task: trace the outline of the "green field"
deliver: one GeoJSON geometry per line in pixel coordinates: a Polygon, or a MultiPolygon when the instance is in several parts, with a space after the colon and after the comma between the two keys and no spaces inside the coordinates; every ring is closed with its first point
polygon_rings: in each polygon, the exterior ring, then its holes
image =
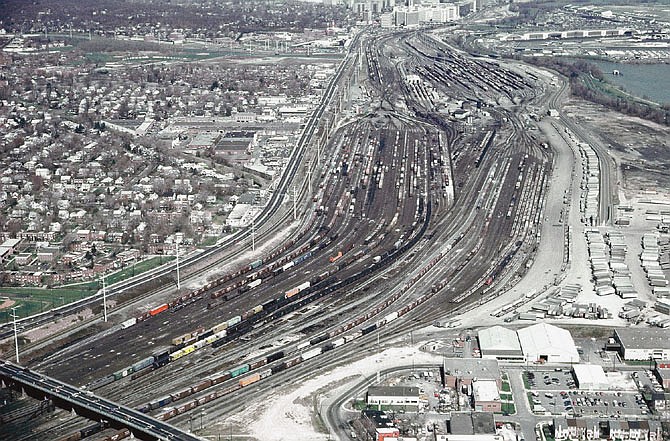
{"type": "MultiPolygon", "coordinates": [[[[54,307],[61,306],[81,299],[94,294],[102,286],[98,280],[83,283],[51,288],[29,287],[0,287],[0,297],[7,297],[16,302],[16,312],[19,318],[46,311],[54,307]]],[[[145,260],[109,275],[105,279],[108,286],[159,266],[172,260],[174,256],[159,256],[145,260]]],[[[11,310],[0,310],[0,324],[10,321],[11,310]]]]}
{"type": "Polygon", "coordinates": [[[501,408],[502,413],[505,415],[511,415],[516,413],[516,411],[514,403],[512,401],[511,403],[503,402],[501,408]]]}

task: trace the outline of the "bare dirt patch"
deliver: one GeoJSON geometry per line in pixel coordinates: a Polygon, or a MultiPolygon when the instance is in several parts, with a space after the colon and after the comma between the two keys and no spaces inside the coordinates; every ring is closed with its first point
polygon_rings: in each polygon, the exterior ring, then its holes
{"type": "Polygon", "coordinates": [[[621,190],[629,197],[647,190],[670,190],[670,128],[653,122],[608,110],[601,106],[579,100],[572,100],[567,103],[565,110],[573,114],[576,120],[588,126],[603,142],[609,149],[610,154],[620,166],[621,190]]]}
{"type": "Polygon", "coordinates": [[[6,299],[1,303],[0,304],[0,310],[10,308],[17,302],[15,301],[10,299],[6,299]]]}

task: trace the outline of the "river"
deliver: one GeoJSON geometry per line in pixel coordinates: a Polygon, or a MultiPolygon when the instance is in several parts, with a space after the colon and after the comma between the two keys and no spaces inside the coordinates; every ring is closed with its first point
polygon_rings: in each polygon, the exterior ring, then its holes
{"type": "Polygon", "coordinates": [[[589,62],[598,66],[605,75],[607,81],[622,87],[629,93],[641,98],[645,97],[650,100],[660,104],[665,103],[670,104],[670,64],[631,64],[589,60],[589,62]],[[622,75],[612,75],[613,70],[618,70],[622,75]]]}

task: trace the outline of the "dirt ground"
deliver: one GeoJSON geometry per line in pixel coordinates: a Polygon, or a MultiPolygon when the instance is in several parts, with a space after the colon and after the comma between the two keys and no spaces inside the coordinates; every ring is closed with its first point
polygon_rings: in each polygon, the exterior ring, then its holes
{"type": "Polygon", "coordinates": [[[576,119],[585,123],[602,139],[605,144],[610,146],[610,153],[617,161],[620,167],[620,176],[622,180],[620,189],[626,197],[631,197],[643,191],[653,190],[662,193],[670,192],[670,127],[660,125],[640,118],[632,117],[608,110],[601,106],[582,101],[570,101],[564,110],[573,113],[576,119]]]}
{"type": "Polygon", "coordinates": [[[0,310],[10,308],[16,303],[14,300],[8,299],[4,299],[0,305],[0,310]]]}

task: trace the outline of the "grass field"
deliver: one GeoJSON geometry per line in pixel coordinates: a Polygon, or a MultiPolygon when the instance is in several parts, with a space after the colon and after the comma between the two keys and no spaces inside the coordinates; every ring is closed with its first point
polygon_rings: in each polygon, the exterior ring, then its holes
{"type": "MultiPolygon", "coordinates": [[[[102,287],[99,280],[53,288],[27,287],[0,287],[0,296],[15,300],[16,314],[20,318],[46,311],[54,307],[61,306],[81,299],[94,294],[102,287]]],[[[174,259],[174,256],[158,256],[143,261],[107,276],[106,281],[107,286],[111,285],[157,267],[174,259]]],[[[0,310],[0,324],[10,321],[11,309],[0,310]]]]}

